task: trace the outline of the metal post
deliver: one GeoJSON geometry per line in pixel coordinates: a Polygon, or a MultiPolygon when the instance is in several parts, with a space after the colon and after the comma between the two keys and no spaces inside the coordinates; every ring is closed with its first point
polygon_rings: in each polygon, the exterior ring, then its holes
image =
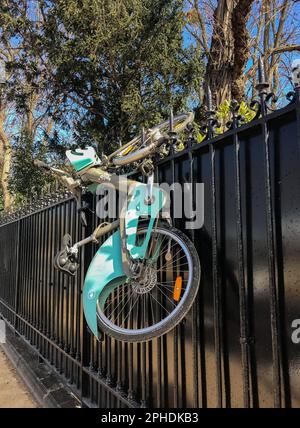
{"type": "Polygon", "coordinates": [[[261,105],[262,127],[264,146],[265,176],[266,218],[267,216],[267,235],[268,257],[269,279],[270,300],[271,320],[272,349],[273,357],[274,400],[274,407],[281,407],[281,346],[278,311],[278,298],[276,280],[275,253],[275,245],[274,232],[275,228],[274,221],[274,209],[272,199],[271,165],[270,156],[270,149],[269,132],[267,118],[267,107],[266,98],[268,94],[269,85],[266,79],[263,60],[260,56],[258,74],[259,82],[256,88],[258,91],[261,105]]]}
{"type": "MultiPolygon", "coordinates": [[[[217,398],[217,407],[221,408],[223,403],[222,382],[222,355],[221,332],[221,299],[220,292],[219,269],[219,265],[217,244],[218,240],[217,233],[217,217],[216,194],[216,184],[215,161],[215,148],[213,142],[209,142],[209,146],[211,170],[211,181],[210,186],[211,192],[212,214],[212,268],[214,303],[214,328],[215,350],[216,376],[217,398]]],[[[207,113],[207,138],[212,139],[214,135],[214,127],[216,123],[215,112],[213,108],[211,91],[209,86],[207,86],[206,91],[207,113]]]]}
{"type": "Polygon", "coordinates": [[[233,119],[232,124],[232,128],[234,131],[233,140],[234,138],[235,160],[235,185],[236,203],[237,247],[238,267],[239,289],[240,324],[240,338],[242,359],[243,375],[243,390],[244,408],[250,408],[250,390],[249,367],[249,351],[248,322],[248,308],[245,278],[244,255],[243,233],[242,212],[241,196],[240,151],[240,143],[238,134],[239,118],[238,112],[240,107],[234,99],[232,102],[231,108],[233,119]]]}

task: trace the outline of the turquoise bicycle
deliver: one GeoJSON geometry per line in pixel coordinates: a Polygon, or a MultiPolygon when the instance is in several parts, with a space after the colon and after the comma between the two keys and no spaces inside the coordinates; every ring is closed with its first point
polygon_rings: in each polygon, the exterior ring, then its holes
{"type": "Polygon", "coordinates": [[[167,197],[164,191],[153,183],[153,173],[155,156],[166,154],[176,135],[192,123],[194,117],[192,113],[184,113],[173,118],[171,124],[167,121],[147,130],[113,153],[100,159],[92,147],[84,149],[68,150],[66,154],[77,175],[76,180],[67,172],[48,165],[41,161],[35,161],[36,165],[53,173],[75,196],[82,221],[86,225],[85,209],[82,205],[82,195],[86,192],[95,193],[98,185],[107,184],[126,194],[127,198],[119,214],[119,219],[111,223],[101,223],[90,236],[74,244],[69,234],[63,237],[63,247],[55,257],[54,264],[56,268],[70,275],[75,275],[79,266],[78,253],[81,247],[91,242],[97,242],[106,234],[110,235],[99,248],[90,265],[86,275],[83,290],[83,307],[88,326],[97,339],[101,339],[104,333],[116,339],[129,342],[146,341],[162,335],[174,328],[185,316],[194,302],[200,284],[200,262],[195,246],[183,232],[173,227],[169,215],[162,219],[161,214],[167,202],[167,197]],[[147,177],[147,183],[141,183],[121,177],[119,173],[122,167],[133,164],[147,177]]]}

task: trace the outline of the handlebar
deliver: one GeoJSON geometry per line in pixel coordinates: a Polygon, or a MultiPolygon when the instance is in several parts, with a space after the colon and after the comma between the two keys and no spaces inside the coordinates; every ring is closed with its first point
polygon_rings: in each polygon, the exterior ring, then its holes
{"type": "Polygon", "coordinates": [[[42,169],[44,169],[53,173],[54,174],[59,177],[68,177],[72,178],[71,175],[67,172],[63,170],[56,168],[55,168],[40,160],[35,159],[33,163],[34,163],[34,165],[42,169]]]}
{"type": "Polygon", "coordinates": [[[77,202],[77,208],[80,215],[81,222],[85,226],[87,225],[86,216],[84,211],[85,207],[82,207],[81,199],[82,195],[81,180],[75,180],[71,175],[64,171],[56,168],[54,168],[44,162],[40,160],[34,160],[34,165],[38,167],[46,170],[54,174],[61,183],[72,192],[77,202]]]}
{"type": "Polygon", "coordinates": [[[64,186],[68,188],[71,192],[75,194],[77,189],[80,187],[80,180],[74,180],[73,178],[68,172],[52,167],[44,162],[40,160],[34,160],[34,165],[52,173],[57,177],[59,181],[61,181],[64,186]]]}

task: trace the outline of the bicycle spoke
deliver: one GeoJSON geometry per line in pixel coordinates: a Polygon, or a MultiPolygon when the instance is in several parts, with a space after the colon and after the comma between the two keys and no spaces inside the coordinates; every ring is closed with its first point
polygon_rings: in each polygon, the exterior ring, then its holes
{"type": "MultiPolygon", "coordinates": [[[[167,288],[168,289],[169,288],[173,290],[174,290],[174,286],[166,285],[158,283],[156,284],[159,285],[163,287],[163,288],[167,288]]],[[[185,290],[185,288],[183,287],[180,288],[183,290],[185,290]]],[[[170,290],[165,290],[168,291],[170,290]]]]}
{"type": "MultiPolygon", "coordinates": [[[[157,283],[162,285],[169,284],[173,284],[173,286],[175,281],[173,280],[169,280],[171,281],[158,281],[157,283]]],[[[187,279],[182,279],[183,282],[187,282],[189,280],[187,279]]]]}
{"type": "MultiPolygon", "coordinates": [[[[160,255],[162,255],[167,252],[169,252],[176,246],[178,246],[178,244],[176,241],[174,244],[173,243],[169,249],[168,247],[168,243],[166,246],[163,251],[161,251],[160,255]]],[[[180,249],[181,251],[181,248],[180,249]]]]}
{"type": "Polygon", "coordinates": [[[140,294],[139,296],[138,294],[134,304],[133,305],[129,311],[125,319],[124,318],[122,325],[121,323],[121,327],[122,327],[132,311],[136,304],[139,299],[140,294]]]}
{"type": "MultiPolygon", "coordinates": [[[[133,335],[141,331],[154,328],[160,324],[163,326],[166,319],[173,316],[188,294],[192,276],[190,255],[187,248],[176,235],[169,231],[164,232],[158,225],[158,231],[153,230],[145,258],[142,262],[142,269],[141,276],[135,279],[120,285],[117,289],[113,290],[107,300],[105,311],[110,321],[119,329],[124,331],[124,335],[129,334],[130,330],[133,335]],[[176,296],[179,293],[180,300],[174,298],[174,291],[177,283],[181,289],[176,291],[176,296]]],[[[136,245],[141,245],[145,238],[147,232],[144,228],[142,233],[138,232],[137,236],[136,245]]],[[[145,332],[145,338],[149,333],[145,332]]]]}
{"type": "MultiPolygon", "coordinates": [[[[108,308],[113,302],[115,300],[118,298],[118,295],[114,297],[111,297],[111,301],[110,301],[109,305],[106,306],[106,311],[108,308]]],[[[125,285],[129,285],[127,284],[122,284],[121,286],[125,285]]]]}
{"type": "MultiPolygon", "coordinates": [[[[162,266],[158,269],[163,269],[163,268],[177,265],[179,260],[180,260],[186,257],[185,255],[183,256],[182,256],[178,259],[171,263],[172,262],[167,262],[162,266]]],[[[188,266],[188,262],[183,264],[181,263],[179,266],[179,268],[181,264],[183,266],[187,264],[188,266]]]]}
{"type": "MultiPolygon", "coordinates": [[[[126,295],[119,303],[115,309],[114,307],[114,309],[110,314],[111,317],[112,315],[120,305],[121,304],[123,303],[126,298],[126,295]]],[[[130,299],[130,298],[132,294],[132,292],[129,296],[129,300],[128,298],[126,302],[122,307],[122,309],[124,308],[130,299]]]]}
{"type": "Polygon", "coordinates": [[[163,308],[170,316],[170,312],[168,312],[168,310],[156,299],[155,298],[151,292],[150,291],[150,296],[163,308]]]}
{"type": "Polygon", "coordinates": [[[158,288],[159,291],[167,298],[170,303],[176,307],[176,304],[170,300],[168,296],[163,292],[161,288],[158,288]]]}
{"type": "Polygon", "coordinates": [[[154,324],[156,323],[155,318],[153,307],[152,299],[151,298],[151,294],[149,294],[150,305],[151,307],[152,315],[152,319],[154,324]]]}

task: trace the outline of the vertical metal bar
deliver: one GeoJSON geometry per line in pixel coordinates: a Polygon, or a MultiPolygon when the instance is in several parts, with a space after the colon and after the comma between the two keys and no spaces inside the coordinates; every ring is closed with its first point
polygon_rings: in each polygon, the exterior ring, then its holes
{"type": "Polygon", "coordinates": [[[259,93],[261,105],[262,123],[262,128],[264,147],[265,179],[266,214],[267,220],[267,236],[268,258],[269,280],[270,299],[271,321],[272,350],[273,356],[273,375],[275,387],[274,388],[274,407],[281,407],[281,355],[280,334],[278,308],[278,299],[276,281],[275,254],[274,223],[274,209],[272,201],[271,163],[270,160],[270,151],[269,132],[267,120],[267,112],[266,99],[268,84],[265,77],[264,68],[262,58],[259,59],[259,83],[257,86],[259,93]]]}
{"type": "MultiPolygon", "coordinates": [[[[134,389],[133,370],[133,354],[134,350],[133,343],[129,343],[129,350],[128,355],[129,361],[128,380],[128,399],[130,400],[134,400],[135,396],[134,393],[134,389]]],[[[132,323],[132,318],[131,316],[128,322],[132,323]]]]}
{"type": "MultiPolygon", "coordinates": [[[[61,349],[61,343],[59,323],[60,319],[60,298],[61,278],[61,274],[58,270],[56,273],[55,288],[55,335],[56,343],[61,349]]],[[[63,219],[62,204],[59,204],[57,208],[57,240],[56,251],[60,251],[60,246],[62,231],[62,223],[63,219]]],[[[55,356],[56,354],[55,364],[59,371],[60,365],[60,351],[56,348],[55,356]]]]}
{"type": "Polygon", "coordinates": [[[213,279],[214,307],[214,318],[215,316],[214,325],[215,349],[216,375],[217,394],[217,407],[222,407],[222,379],[221,356],[221,345],[220,322],[220,307],[221,303],[220,301],[219,284],[218,261],[217,239],[216,208],[216,197],[215,174],[215,150],[213,144],[210,144],[211,173],[211,187],[212,209],[212,257],[213,279]]]}
{"type": "MultiPolygon", "coordinates": [[[[235,185],[236,207],[237,247],[238,267],[239,289],[239,299],[240,321],[240,338],[242,359],[243,377],[243,393],[244,407],[249,408],[250,406],[250,392],[249,369],[249,359],[250,361],[249,352],[250,352],[249,347],[248,307],[246,293],[245,277],[244,258],[243,230],[242,219],[241,190],[240,165],[240,143],[238,135],[238,125],[235,111],[233,111],[233,121],[234,133],[233,137],[234,141],[235,159],[235,185]]],[[[239,106],[234,106],[233,108],[238,107],[239,106]]]]}
{"type": "MultiPolygon", "coordinates": [[[[173,401],[173,405],[176,409],[178,406],[178,363],[179,365],[178,356],[178,342],[179,328],[177,325],[173,330],[173,350],[174,350],[173,354],[174,362],[173,360],[174,368],[174,372],[173,374],[174,378],[173,401]]],[[[175,162],[173,156],[170,162],[171,162],[171,183],[174,184],[175,182],[175,162]]],[[[173,130],[173,111],[171,108],[170,117],[170,124],[169,128],[171,133],[173,130]]],[[[171,153],[174,154],[174,148],[172,145],[171,149],[171,153]]],[[[174,205],[173,206],[173,213],[175,212],[174,205]]],[[[173,199],[173,205],[174,203],[174,197],[173,199]]]]}
{"type": "MultiPolygon", "coordinates": [[[[39,215],[38,213],[34,215],[35,225],[35,258],[36,266],[33,266],[33,281],[34,303],[34,327],[38,329],[39,328],[38,323],[39,319],[38,318],[38,296],[39,298],[38,291],[38,284],[39,262],[39,238],[38,240],[39,234],[39,215]]],[[[39,347],[38,340],[38,335],[36,331],[34,331],[34,343],[37,348],[39,347]]]]}
{"type": "MultiPolygon", "coordinates": [[[[24,267],[23,263],[24,253],[24,241],[21,237],[21,232],[24,233],[24,224],[23,220],[19,217],[18,222],[20,222],[20,229],[19,246],[20,244],[19,253],[19,262],[18,281],[21,277],[22,281],[22,290],[23,291],[19,292],[18,299],[18,313],[22,316],[24,316],[24,302],[26,294],[26,280],[24,274],[24,267]]],[[[24,322],[19,319],[17,323],[17,331],[22,335],[23,328],[24,322]]]]}
{"type": "MultiPolygon", "coordinates": [[[[44,288],[43,284],[44,260],[44,250],[43,252],[44,244],[44,233],[45,229],[44,224],[44,211],[42,211],[38,214],[40,214],[40,231],[39,235],[40,247],[39,254],[40,252],[40,259],[39,263],[40,267],[38,279],[39,295],[39,331],[43,333],[44,325],[43,302],[43,288],[44,288]]],[[[44,347],[44,341],[43,337],[39,333],[39,346],[40,354],[43,355],[44,347]]]]}
{"type": "Polygon", "coordinates": [[[147,393],[146,389],[147,385],[146,374],[146,367],[147,361],[146,354],[146,346],[147,346],[145,342],[144,341],[141,345],[141,380],[142,386],[141,407],[146,408],[147,406],[147,393]]]}
{"type": "MultiPolygon", "coordinates": [[[[194,400],[193,404],[195,408],[199,407],[199,400],[198,391],[199,387],[198,374],[198,327],[197,323],[198,311],[198,295],[193,305],[192,310],[192,352],[193,374],[193,394],[194,400]]],[[[191,137],[188,140],[190,150],[188,154],[189,158],[189,176],[191,187],[191,198],[190,202],[191,206],[191,213],[193,209],[193,201],[196,196],[195,192],[194,183],[194,171],[193,164],[194,162],[193,153],[191,149],[192,141],[191,137]]],[[[195,231],[193,228],[191,231],[191,239],[195,245],[195,231]]]]}
{"type": "MultiPolygon", "coordinates": [[[[162,407],[162,398],[161,394],[162,386],[162,357],[161,353],[162,345],[162,337],[161,339],[160,337],[156,339],[157,353],[156,363],[157,365],[157,387],[156,391],[157,407],[160,408],[162,407]]],[[[159,170],[156,166],[156,182],[159,183],[159,170]]]]}
{"type": "MultiPolygon", "coordinates": [[[[215,161],[215,150],[214,146],[211,142],[209,145],[211,172],[211,193],[212,215],[212,272],[213,284],[214,306],[214,327],[215,349],[216,378],[217,394],[217,407],[222,407],[222,375],[221,346],[221,335],[220,331],[221,327],[221,321],[220,310],[221,310],[219,274],[219,265],[217,244],[217,218],[216,195],[215,161]]],[[[212,96],[209,86],[206,94],[208,110],[208,140],[214,137],[214,130],[215,114],[212,103],[212,96]]]]}
{"type": "MultiPolygon", "coordinates": [[[[32,214],[31,216],[32,224],[32,229],[34,237],[34,242],[30,243],[34,246],[32,253],[32,258],[30,262],[31,264],[30,274],[31,286],[31,297],[32,307],[31,311],[32,317],[32,324],[35,328],[36,318],[36,305],[37,303],[36,298],[35,275],[35,263],[37,260],[37,219],[36,215],[32,214]]],[[[36,332],[32,329],[30,329],[30,334],[33,346],[34,345],[36,345],[36,332]]]]}
{"type": "MultiPolygon", "coordinates": [[[[60,298],[59,303],[59,347],[64,350],[64,299],[65,301],[64,291],[66,279],[64,274],[60,275],[59,294],[60,298]]],[[[61,218],[62,224],[62,235],[64,235],[66,230],[66,223],[67,219],[66,212],[66,203],[62,201],[62,220],[61,218]]],[[[62,352],[60,352],[59,365],[59,369],[60,373],[63,373],[64,363],[64,358],[65,358],[62,352]]]]}
{"type": "MultiPolygon", "coordinates": [[[[28,240],[26,238],[28,231],[27,223],[25,219],[20,219],[21,225],[20,243],[19,276],[19,280],[22,281],[22,292],[19,292],[19,313],[26,319],[28,319],[28,312],[27,308],[28,296],[28,287],[29,289],[28,280],[28,276],[27,271],[28,263],[25,264],[25,255],[29,252],[26,252],[26,248],[28,240]]],[[[20,320],[19,327],[19,331],[21,335],[25,335],[25,323],[20,320]]]]}
{"type": "Polygon", "coordinates": [[[20,226],[21,220],[17,220],[17,237],[16,250],[15,248],[16,253],[15,262],[16,266],[15,273],[15,294],[14,315],[14,327],[16,331],[17,329],[17,320],[18,320],[17,316],[18,312],[19,294],[19,273],[20,253],[20,226]]]}
{"type": "Polygon", "coordinates": [[[122,342],[120,341],[118,341],[116,345],[117,345],[117,382],[116,387],[118,392],[121,393],[123,389],[122,386],[122,354],[123,356],[122,342]]]}
{"type": "MultiPolygon", "coordinates": [[[[30,218],[26,218],[22,220],[23,227],[22,228],[22,233],[21,237],[22,243],[22,250],[21,263],[22,267],[20,277],[22,280],[24,287],[22,294],[22,310],[21,315],[28,321],[30,321],[30,264],[28,261],[30,242],[32,238],[30,232],[30,218]]],[[[28,325],[22,322],[22,327],[21,334],[28,338],[28,325]]]]}
{"type": "MultiPolygon", "coordinates": [[[[69,362],[67,356],[69,352],[69,302],[70,294],[69,296],[70,284],[72,287],[72,283],[70,277],[68,277],[64,280],[66,280],[65,285],[65,317],[64,315],[65,322],[63,325],[64,334],[64,338],[65,344],[64,342],[65,360],[64,373],[67,378],[68,378],[69,374],[69,362]]],[[[71,235],[72,230],[71,229],[71,206],[70,201],[66,201],[66,233],[69,233],[71,235]]]]}
{"type": "MultiPolygon", "coordinates": [[[[46,315],[45,294],[46,284],[45,275],[47,267],[46,260],[47,230],[46,211],[45,209],[41,213],[42,228],[41,239],[42,240],[41,245],[41,256],[42,260],[41,261],[42,271],[40,276],[41,296],[41,331],[45,336],[46,328],[45,324],[46,320],[46,315]]],[[[42,336],[41,341],[42,346],[41,351],[42,356],[45,356],[45,351],[46,341],[42,336]]]]}
{"type": "MultiPolygon", "coordinates": [[[[37,215],[38,219],[38,231],[37,235],[38,241],[38,253],[36,270],[37,270],[36,280],[37,296],[37,330],[41,330],[42,328],[42,316],[41,309],[42,305],[41,288],[40,278],[42,267],[42,256],[41,258],[42,253],[41,249],[42,241],[42,226],[43,228],[41,214],[39,211],[37,215]]],[[[37,347],[39,351],[41,351],[42,345],[42,339],[38,332],[37,335],[37,347]]]]}
{"type": "MultiPolygon", "coordinates": [[[[33,322],[33,310],[34,306],[33,285],[33,266],[34,248],[31,247],[34,245],[34,224],[33,226],[34,219],[32,215],[27,218],[28,222],[28,236],[31,236],[31,239],[28,239],[27,255],[25,260],[28,265],[28,290],[27,303],[28,319],[31,325],[33,322]],[[29,255],[31,256],[29,259],[29,255]]],[[[30,327],[26,325],[27,336],[31,343],[33,339],[33,332],[30,327]]]]}
{"type": "MultiPolygon", "coordinates": [[[[91,396],[89,377],[84,371],[83,368],[88,366],[90,362],[90,346],[91,336],[88,331],[86,321],[83,315],[81,318],[82,323],[81,326],[82,331],[81,346],[81,370],[80,374],[81,380],[81,400],[87,397],[91,396]]],[[[82,271],[82,280],[83,282],[84,275],[91,258],[91,247],[82,247],[82,260],[84,264],[82,271]]],[[[88,227],[86,227],[84,231],[81,228],[82,232],[81,233],[87,234],[87,237],[91,232],[91,215],[89,214],[87,219],[88,221],[88,227]]]]}
{"type": "MultiPolygon", "coordinates": [[[[36,265],[34,275],[34,281],[35,303],[35,313],[34,315],[35,319],[34,326],[38,331],[39,327],[39,289],[38,285],[39,279],[39,265],[40,267],[39,258],[39,228],[40,224],[39,219],[39,214],[38,212],[35,216],[36,238],[36,265]]],[[[37,331],[35,331],[35,344],[38,349],[39,349],[39,339],[37,331]]]]}
{"type": "MultiPolygon", "coordinates": [[[[82,378],[82,368],[83,360],[81,351],[83,347],[82,343],[83,339],[82,327],[83,325],[82,319],[83,317],[82,313],[81,298],[81,285],[84,280],[84,272],[85,268],[84,261],[85,260],[84,253],[84,247],[81,252],[80,265],[77,284],[76,285],[77,293],[76,302],[76,321],[77,319],[76,328],[76,360],[82,362],[77,374],[77,383],[82,389],[82,384],[80,383],[82,378]]],[[[80,227],[79,220],[78,216],[76,216],[76,228],[78,235],[81,239],[83,236],[82,228],[80,227]]]]}
{"type": "MultiPolygon", "coordinates": [[[[52,249],[52,211],[51,207],[47,207],[47,232],[46,255],[46,266],[45,283],[46,291],[45,302],[46,312],[45,316],[46,320],[45,335],[46,333],[47,338],[50,338],[50,328],[51,306],[51,284],[50,286],[51,279],[52,259],[51,255],[52,249]]],[[[50,359],[51,344],[46,340],[46,357],[49,362],[50,359]]]]}
{"type": "MultiPolygon", "coordinates": [[[[75,349],[76,347],[74,339],[75,329],[75,318],[74,320],[75,312],[75,296],[76,278],[74,278],[71,283],[70,300],[70,346],[69,350],[70,354],[74,359],[75,355],[75,349]]],[[[70,201],[70,212],[71,212],[70,216],[71,216],[70,220],[71,224],[70,229],[75,243],[77,237],[75,234],[75,220],[74,205],[73,201],[74,200],[70,201]]],[[[74,364],[71,362],[70,378],[70,382],[73,383],[74,374],[73,372],[74,368],[74,364]]]]}
{"type": "MultiPolygon", "coordinates": [[[[56,206],[51,209],[52,214],[52,218],[51,227],[52,231],[51,236],[52,245],[51,243],[51,254],[50,259],[51,257],[50,291],[50,329],[50,340],[55,343],[55,326],[54,322],[55,316],[55,278],[56,274],[52,266],[52,261],[55,254],[56,248],[55,244],[56,242],[56,227],[55,229],[57,212],[56,206]]],[[[54,346],[51,346],[50,353],[50,362],[53,366],[55,357],[54,354],[54,346]]]]}
{"type": "MultiPolygon", "coordinates": [[[[47,324],[48,318],[48,310],[49,306],[48,297],[48,279],[49,263],[48,258],[49,238],[48,233],[49,235],[49,210],[44,208],[44,227],[45,229],[43,245],[44,249],[44,271],[42,280],[43,282],[43,333],[47,338],[47,332],[48,328],[47,324]]],[[[44,338],[43,356],[48,359],[48,341],[44,338]]]]}

